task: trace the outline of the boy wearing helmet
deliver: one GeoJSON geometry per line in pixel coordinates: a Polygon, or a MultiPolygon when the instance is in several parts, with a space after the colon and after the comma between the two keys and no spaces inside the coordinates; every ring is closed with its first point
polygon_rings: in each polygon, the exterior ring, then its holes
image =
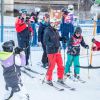
{"type": "Polygon", "coordinates": [[[74,65],[74,77],[78,79],[80,78],[79,74],[80,76],[80,68],[76,66],[80,66],[79,60],[80,50],[80,45],[85,48],[88,49],[89,49],[89,46],[85,44],[84,40],[81,34],[82,33],[82,29],[80,27],[76,27],[75,31],[73,35],[70,39],[68,43],[67,58],[67,60],[65,70],[65,76],[68,77],[70,76],[70,68],[72,64],[73,61],[74,65]]]}

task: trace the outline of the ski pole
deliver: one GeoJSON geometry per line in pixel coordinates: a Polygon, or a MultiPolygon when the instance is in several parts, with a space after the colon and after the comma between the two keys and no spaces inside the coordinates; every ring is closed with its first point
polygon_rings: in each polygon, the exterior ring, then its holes
{"type": "Polygon", "coordinates": [[[29,55],[30,62],[31,67],[32,66],[32,62],[31,55],[31,38],[29,42],[30,52],[30,57],[29,55]]]}
{"type": "MultiPolygon", "coordinates": [[[[88,67],[89,65],[89,52],[87,48],[87,55],[88,67]]],[[[89,72],[89,67],[88,70],[88,79],[90,79],[89,72]]]]}

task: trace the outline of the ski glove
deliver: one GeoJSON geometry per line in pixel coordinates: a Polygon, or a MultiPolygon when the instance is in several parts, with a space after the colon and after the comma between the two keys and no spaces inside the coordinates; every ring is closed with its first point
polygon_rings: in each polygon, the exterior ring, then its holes
{"type": "Polygon", "coordinates": [[[89,49],[89,46],[87,45],[84,47],[87,49],[89,49]]]}
{"type": "Polygon", "coordinates": [[[66,37],[60,37],[60,41],[62,41],[64,43],[68,42],[67,41],[66,37]]]}
{"type": "Polygon", "coordinates": [[[17,47],[14,49],[16,55],[17,54],[21,54],[19,53],[23,51],[23,49],[19,47],[17,47]]]}
{"type": "Polygon", "coordinates": [[[92,40],[93,44],[95,41],[94,37],[92,40]]]}

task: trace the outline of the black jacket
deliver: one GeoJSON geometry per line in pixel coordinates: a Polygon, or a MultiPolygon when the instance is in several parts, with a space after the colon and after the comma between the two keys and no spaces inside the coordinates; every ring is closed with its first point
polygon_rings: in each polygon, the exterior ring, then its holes
{"type": "Polygon", "coordinates": [[[82,36],[79,37],[76,37],[76,35],[73,35],[70,39],[68,44],[68,51],[67,52],[68,54],[76,56],[80,54],[80,45],[85,48],[88,46],[86,45],[82,36]],[[79,42],[76,42],[76,41],[79,41],[79,42]],[[76,43],[75,42],[76,42],[76,43]]]}
{"type": "Polygon", "coordinates": [[[58,31],[50,26],[45,29],[44,38],[44,43],[46,46],[46,50],[47,54],[50,54],[57,53],[59,49],[60,45],[60,37],[58,31]]]}
{"type": "Polygon", "coordinates": [[[49,25],[47,25],[44,23],[40,22],[38,32],[38,42],[44,43],[43,42],[43,38],[45,28],[49,25]]]}

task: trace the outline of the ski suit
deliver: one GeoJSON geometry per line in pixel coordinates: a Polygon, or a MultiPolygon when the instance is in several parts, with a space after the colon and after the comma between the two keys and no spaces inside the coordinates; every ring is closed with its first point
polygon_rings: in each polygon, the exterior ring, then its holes
{"type": "Polygon", "coordinates": [[[23,18],[19,17],[20,18],[17,18],[15,25],[17,33],[18,45],[19,47],[24,48],[25,48],[26,60],[26,65],[28,65],[28,63],[30,52],[30,37],[32,30],[32,29],[29,25],[28,23],[27,25],[23,18]]]}
{"type": "Polygon", "coordinates": [[[80,74],[80,68],[76,66],[80,66],[79,60],[80,50],[80,45],[81,45],[85,48],[88,46],[86,45],[82,36],[78,37],[76,37],[75,33],[70,39],[68,45],[67,58],[67,60],[65,70],[65,74],[70,73],[70,68],[72,64],[73,61],[74,63],[74,74],[80,74]]]}
{"type": "Polygon", "coordinates": [[[12,90],[13,92],[17,92],[20,91],[20,86],[19,88],[20,80],[19,81],[20,78],[20,70],[19,70],[21,65],[22,66],[26,65],[25,64],[25,54],[21,53],[20,56],[21,63],[20,66],[16,66],[15,65],[16,61],[15,63],[15,57],[13,53],[14,52],[0,52],[0,58],[1,64],[3,68],[3,73],[4,79],[6,83],[6,86],[5,87],[7,91],[9,87],[13,89],[12,90]]]}
{"type": "Polygon", "coordinates": [[[60,42],[59,37],[60,39],[59,32],[58,34],[57,30],[50,26],[49,26],[45,29],[44,38],[44,43],[46,46],[46,50],[48,58],[49,65],[48,66],[48,70],[46,75],[46,79],[48,80],[52,80],[52,76],[54,68],[55,68],[55,64],[57,64],[57,71],[58,79],[63,79],[64,70],[63,63],[60,51],[59,52],[60,46],[60,42]]]}
{"type": "MultiPolygon", "coordinates": [[[[67,15],[62,17],[62,21],[60,25],[61,36],[63,37],[67,37],[66,38],[68,42],[70,38],[74,32],[73,18],[73,14],[68,13],[70,14],[67,15]]],[[[67,45],[68,44],[62,43],[63,48],[65,49],[67,45]]]]}
{"type": "Polygon", "coordinates": [[[42,60],[41,60],[44,66],[45,65],[49,62],[48,61],[46,50],[46,47],[44,43],[43,42],[44,31],[46,27],[48,27],[49,24],[44,21],[42,21],[41,23],[40,21],[38,32],[38,42],[41,42],[43,50],[42,60]]]}

